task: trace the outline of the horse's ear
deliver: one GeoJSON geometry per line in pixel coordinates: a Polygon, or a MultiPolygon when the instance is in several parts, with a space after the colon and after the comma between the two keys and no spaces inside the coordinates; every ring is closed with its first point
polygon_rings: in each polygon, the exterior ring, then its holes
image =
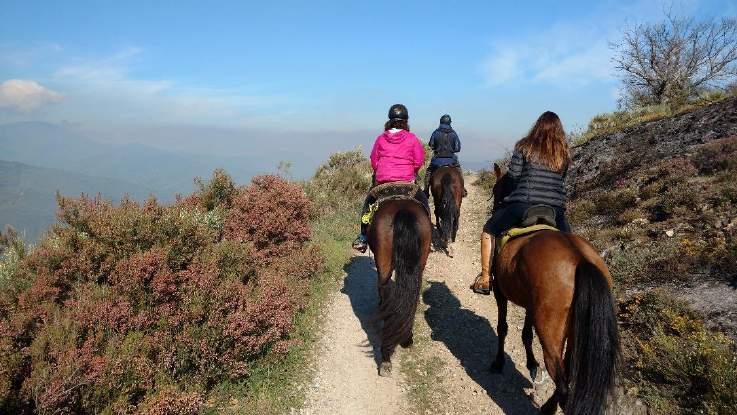
{"type": "Polygon", "coordinates": [[[497,179],[501,178],[502,174],[502,171],[500,167],[497,163],[494,163],[494,172],[497,179]]]}

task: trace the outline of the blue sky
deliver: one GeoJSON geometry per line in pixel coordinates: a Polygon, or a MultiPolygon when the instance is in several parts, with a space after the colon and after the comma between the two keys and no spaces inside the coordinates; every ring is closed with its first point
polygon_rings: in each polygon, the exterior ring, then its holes
{"type": "Polygon", "coordinates": [[[615,41],[626,25],[660,19],[669,6],[679,15],[702,17],[736,16],[737,8],[735,0],[633,1],[542,1],[525,3],[480,1],[459,2],[400,1],[340,2],[335,1],[215,2],[161,1],[101,1],[49,2],[1,0],[0,41],[0,123],[27,120],[71,123],[97,132],[100,139],[144,141],[156,146],[156,134],[123,134],[119,131],[155,131],[159,128],[191,129],[204,136],[208,128],[244,135],[243,145],[270,153],[302,144],[301,137],[320,137],[321,133],[343,136],[336,148],[324,148],[324,154],[361,144],[369,146],[373,135],[379,132],[389,105],[400,101],[410,108],[412,128],[425,139],[442,113],[450,113],[465,145],[463,159],[478,161],[494,159],[526,131],[539,113],[549,109],[559,113],[568,129],[584,126],[592,114],[615,109],[618,83],[611,64],[609,42],[615,41]]]}

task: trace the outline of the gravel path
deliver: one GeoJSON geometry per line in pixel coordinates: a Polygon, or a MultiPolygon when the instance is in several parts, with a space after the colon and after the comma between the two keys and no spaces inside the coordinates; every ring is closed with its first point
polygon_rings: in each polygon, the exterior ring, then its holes
{"type": "MultiPolygon", "coordinates": [[[[453,259],[440,252],[432,252],[424,275],[425,285],[416,319],[415,347],[406,351],[398,348],[394,358],[395,370],[392,379],[377,376],[377,332],[372,317],[377,305],[375,270],[370,256],[356,256],[346,268],[343,289],[334,295],[325,313],[324,333],[317,349],[313,381],[308,390],[302,414],[401,414],[418,412],[432,414],[534,414],[542,402],[552,394],[553,385],[549,380],[541,386],[531,385],[524,363],[524,350],[520,338],[524,315],[522,309],[510,304],[508,318],[510,330],[507,342],[508,363],[503,375],[492,375],[488,370],[497,341],[495,333],[497,314],[493,296],[481,296],[470,291],[468,286],[479,270],[478,247],[479,229],[486,218],[487,196],[471,184],[475,178],[466,176],[468,197],[464,199],[460,226],[453,259]]],[[[536,356],[543,361],[539,343],[535,341],[536,356]]]]}

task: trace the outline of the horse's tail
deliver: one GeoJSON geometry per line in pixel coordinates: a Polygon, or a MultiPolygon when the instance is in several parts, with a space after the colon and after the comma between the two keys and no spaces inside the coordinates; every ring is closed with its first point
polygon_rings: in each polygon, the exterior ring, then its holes
{"type": "Polygon", "coordinates": [[[395,274],[395,283],[387,297],[380,305],[380,314],[384,321],[382,340],[382,347],[392,348],[409,340],[414,322],[415,313],[420,294],[422,269],[420,264],[421,252],[421,239],[417,216],[410,211],[399,209],[393,220],[393,252],[392,263],[395,274]]]}
{"type": "Polygon", "coordinates": [[[608,399],[615,386],[615,379],[619,361],[619,337],[614,300],[607,280],[598,267],[587,261],[583,261],[576,268],[571,324],[572,332],[568,340],[567,364],[570,383],[569,397],[564,412],[570,415],[592,415],[603,414],[608,399]]]}
{"type": "Polygon", "coordinates": [[[441,178],[441,183],[443,191],[443,195],[441,201],[441,209],[440,228],[443,240],[446,244],[452,238],[452,234],[454,227],[454,222],[457,216],[457,209],[452,189],[452,179],[450,174],[446,174],[441,178]]]}

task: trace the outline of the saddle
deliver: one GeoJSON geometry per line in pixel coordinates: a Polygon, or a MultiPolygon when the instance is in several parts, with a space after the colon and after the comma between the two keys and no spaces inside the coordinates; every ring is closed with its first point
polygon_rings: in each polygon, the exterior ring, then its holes
{"type": "Polygon", "coordinates": [[[518,237],[544,230],[550,230],[559,231],[556,227],[556,212],[552,207],[544,205],[534,205],[525,212],[523,219],[518,225],[504,232],[501,236],[497,238],[497,253],[501,252],[504,247],[509,241],[518,237]]]}
{"type": "Polygon", "coordinates": [[[363,224],[370,224],[374,214],[378,209],[381,204],[387,201],[398,200],[405,200],[412,201],[423,207],[429,216],[431,211],[415,198],[416,194],[421,191],[420,187],[414,183],[402,182],[392,182],[380,184],[374,187],[369,191],[369,195],[375,199],[375,202],[370,205],[367,213],[363,215],[362,220],[363,224]]]}

